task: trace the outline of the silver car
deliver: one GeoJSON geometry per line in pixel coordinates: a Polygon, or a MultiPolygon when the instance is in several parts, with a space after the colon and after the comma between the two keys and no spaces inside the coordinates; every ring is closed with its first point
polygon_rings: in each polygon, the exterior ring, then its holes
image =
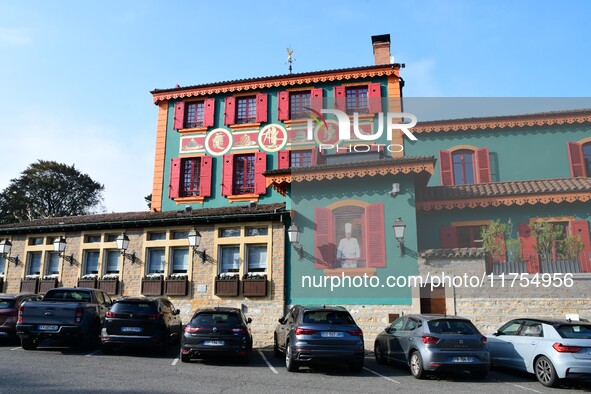
{"type": "Polygon", "coordinates": [[[387,361],[396,361],[409,365],[412,374],[416,379],[421,379],[430,371],[469,371],[474,378],[483,379],[487,376],[490,366],[487,338],[480,333],[470,320],[455,316],[433,315],[422,314],[401,316],[376,337],[374,348],[375,359],[378,364],[383,364],[387,361]]]}
{"type": "Polygon", "coordinates": [[[563,378],[591,376],[591,323],[566,320],[534,319],[523,318],[511,320],[494,333],[489,339],[489,344],[492,363],[515,369],[534,373],[539,382],[548,387],[556,387],[563,378]]]}

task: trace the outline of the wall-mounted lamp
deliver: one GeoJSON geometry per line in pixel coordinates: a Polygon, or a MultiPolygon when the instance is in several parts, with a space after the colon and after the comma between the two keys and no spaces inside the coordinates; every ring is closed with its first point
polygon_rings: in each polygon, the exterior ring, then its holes
{"type": "Polygon", "coordinates": [[[300,238],[301,234],[300,230],[295,223],[292,223],[288,230],[287,230],[289,241],[292,246],[296,251],[298,254],[300,262],[301,261],[303,257],[304,252],[302,244],[300,242],[300,238]]]}
{"type": "Polygon", "coordinates": [[[207,258],[206,251],[204,248],[202,251],[198,250],[201,240],[201,234],[194,228],[190,230],[187,236],[189,244],[192,247],[194,255],[197,255],[201,257],[201,263],[203,264],[205,263],[207,258]]]}
{"type": "Polygon", "coordinates": [[[69,256],[65,254],[66,243],[66,239],[65,238],[60,236],[60,237],[54,239],[53,244],[55,253],[56,252],[58,252],[58,255],[68,262],[72,265],[74,261],[73,254],[69,255],[69,256]]]}
{"type": "Polygon", "coordinates": [[[390,196],[394,198],[395,197],[399,194],[400,190],[400,184],[398,183],[393,183],[392,186],[392,190],[389,192],[388,193],[390,196]]]}
{"type": "Polygon", "coordinates": [[[10,253],[12,246],[11,242],[7,239],[3,239],[5,240],[0,241],[0,255],[4,255],[8,261],[14,263],[16,267],[17,266],[19,265],[20,261],[18,257],[19,256],[11,257],[10,258],[10,253]]]}
{"type": "Polygon", "coordinates": [[[121,255],[125,258],[126,258],[132,262],[132,264],[136,262],[136,259],[135,252],[131,253],[126,253],[126,251],[129,245],[130,241],[126,234],[124,233],[123,233],[117,237],[116,241],[117,247],[120,251],[121,255]]]}
{"type": "Polygon", "coordinates": [[[405,255],[404,234],[406,225],[399,216],[394,223],[393,227],[394,229],[395,237],[399,244],[400,252],[400,257],[403,257],[405,255]]]}

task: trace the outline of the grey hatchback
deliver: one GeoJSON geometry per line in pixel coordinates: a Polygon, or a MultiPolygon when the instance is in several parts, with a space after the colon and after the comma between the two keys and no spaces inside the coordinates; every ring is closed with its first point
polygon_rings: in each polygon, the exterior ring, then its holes
{"type": "Polygon", "coordinates": [[[486,337],[482,335],[474,325],[467,319],[455,316],[433,315],[407,315],[399,318],[378,335],[375,341],[374,348],[376,363],[383,364],[389,360],[402,362],[410,366],[411,373],[415,378],[420,379],[424,377],[428,371],[469,371],[474,378],[482,379],[486,377],[490,368],[490,358],[486,337]]]}
{"type": "Polygon", "coordinates": [[[343,307],[337,306],[332,307],[322,306],[307,306],[296,305],[289,310],[285,317],[280,318],[274,334],[274,352],[276,357],[285,356],[287,370],[291,372],[298,370],[301,364],[308,364],[316,362],[346,362],[351,370],[358,372],[362,370],[364,365],[364,344],[363,333],[347,310],[343,307]]]}

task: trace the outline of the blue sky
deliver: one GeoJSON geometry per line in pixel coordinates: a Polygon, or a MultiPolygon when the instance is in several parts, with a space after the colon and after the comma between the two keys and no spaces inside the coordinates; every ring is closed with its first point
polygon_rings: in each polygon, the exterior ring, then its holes
{"type": "Polygon", "coordinates": [[[38,158],[72,164],[106,186],[104,208],[108,212],[146,210],[143,197],[151,193],[157,111],[149,92],[153,89],[287,73],[285,47],[294,48],[294,73],[374,64],[370,36],[389,33],[392,40],[391,52],[397,62],[407,64],[401,73],[406,82],[404,95],[418,97],[589,97],[591,84],[588,18],[591,13],[590,1],[564,1],[559,7],[555,1],[361,1],[289,2],[106,0],[100,2],[31,0],[22,2],[0,0],[0,190],[38,158]]]}

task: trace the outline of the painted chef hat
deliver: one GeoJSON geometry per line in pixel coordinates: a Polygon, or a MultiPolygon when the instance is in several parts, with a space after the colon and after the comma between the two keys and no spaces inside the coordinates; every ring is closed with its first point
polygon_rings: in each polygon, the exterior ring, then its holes
{"type": "Polygon", "coordinates": [[[350,223],[346,223],[345,226],[345,233],[351,233],[352,231],[352,224],[350,223]]]}

